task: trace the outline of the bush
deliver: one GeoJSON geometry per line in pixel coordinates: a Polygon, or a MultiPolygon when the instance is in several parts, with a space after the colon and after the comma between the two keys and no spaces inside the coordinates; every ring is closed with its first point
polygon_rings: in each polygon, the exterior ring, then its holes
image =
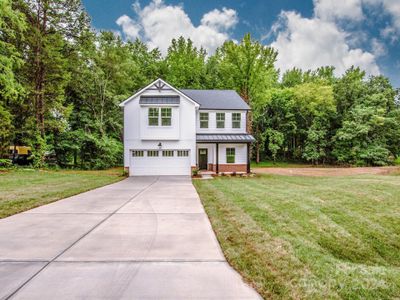
{"type": "Polygon", "coordinates": [[[9,159],[0,159],[0,168],[3,169],[8,169],[12,167],[13,165],[11,160],[9,159]]]}
{"type": "Polygon", "coordinates": [[[199,174],[199,170],[200,169],[196,168],[192,170],[192,176],[198,176],[199,174]]]}

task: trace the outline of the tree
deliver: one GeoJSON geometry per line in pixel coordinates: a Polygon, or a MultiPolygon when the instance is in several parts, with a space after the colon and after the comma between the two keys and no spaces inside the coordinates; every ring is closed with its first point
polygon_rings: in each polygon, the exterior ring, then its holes
{"type": "Polygon", "coordinates": [[[393,157],[397,155],[399,147],[394,145],[392,142],[398,140],[400,125],[398,121],[398,109],[395,102],[396,92],[391,86],[386,78],[379,76],[373,76],[366,82],[358,83],[363,87],[358,89],[359,93],[352,106],[348,107],[348,111],[343,117],[343,123],[342,127],[338,129],[334,138],[335,144],[333,152],[339,162],[342,162],[359,165],[384,165],[389,163],[389,156],[392,151],[393,157]]]}
{"type": "Polygon", "coordinates": [[[166,70],[165,71],[165,79],[173,85],[179,88],[193,88],[197,89],[202,88],[205,80],[205,67],[206,51],[202,48],[198,49],[194,47],[193,42],[189,39],[185,40],[185,38],[181,37],[178,39],[173,39],[169,48],[164,62],[166,70]]]}
{"type": "Polygon", "coordinates": [[[13,136],[13,112],[12,107],[16,105],[24,91],[23,87],[15,75],[16,70],[22,66],[23,62],[22,56],[15,45],[17,39],[22,36],[26,28],[25,20],[22,13],[17,10],[12,10],[11,0],[2,0],[0,3],[0,158],[6,154],[13,136]]]}
{"type": "MultiPolygon", "coordinates": [[[[257,41],[252,40],[250,34],[246,34],[239,44],[229,41],[224,44],[221,48],[221,74],[223,78],[227,83],[227,87],[237,90],[241,97],[252,107],[253,102],[267,89],[272,87],[276,84],[277,78],[277,73],[273,66],[277,57],[277,53],[273,48],[263,45],[257,41]]],[[[248,114],[247,131],[252,132],[251,114],[248,114]]]]}
{"type": "MultiPolygon", "coordinates": [[[[42,147],[46,142],[46,131],[52,131],[51,127],[58,124],[57,120],[61,118],[66,119],[69,109],[64,106],[65,96],[65,89],[70,78],[70,73],[68,69],[68,59],[74,51],[74,45],[82,31],[88,27],[88,19],[79,0],[58,1],[54,0],[16,0],[13,5],[24,13],[29,28],[21,47],[24,51],[25,61],[24,70],[22,76],[26,83],[28,106],[33,110],[35,120],[35,133],[31,135],[37,153],[36,158],[43,164],[44,160],[42,147]]],[[[32,120],[25,121],[32,124],[32,120]]],[[[33,114],[29,114],[32,119],[33,114]]]]}

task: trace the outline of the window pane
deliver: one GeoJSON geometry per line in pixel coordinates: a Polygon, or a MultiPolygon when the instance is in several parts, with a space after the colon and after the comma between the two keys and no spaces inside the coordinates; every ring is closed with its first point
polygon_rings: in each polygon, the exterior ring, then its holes
{"type": "Polygon", "coordinates": [[[232,128],[241,128],[241,113],[232,113],[232,128]]]}
{"type": "Polygon", "coordinates": [[[161,125],[164,126],[171,126],[172,121],[171,123],[172,109],[170,108],[161,108],[161,125]]]}
{"type": "Polygon", "coordinates": [[[225,128],[225,113],[216,113],[216,118],[217,128],[225,128]]]}
{"type": "Polygon", "coordinates": [[[148,111],[148,122],[149,126],[158,126],[159,124],[159,120],[158,122],[159,116],[159,108],[149,108],[148,111]]]}
{"type": "Polygon", "coordinates": [[[226,148],[226,162],[229,163],[235,163],[235,148],[226,148]]]}
{"type": "Polygon", "coordinates": [[[172,150],[163,150],[162,153],[163,156],[166,157],[173,157],[174,155],[174,151],[172,150]]]}
{"type": "Polygon", "coordinates": [[[150,157],[158,157],[159,155],[159,151],[157,150],[151,150],[147,151],[147,156],[150,157]]]}
{"type": "Polygon", "coordinates": [[[200,113],[200,128],[208,128],[208,126],[209,114],[207,113],[200,113]]]}
{"type": "Polygon", "coordinates": [[[188,157],[189,155],[189,151],[187,150],[178,150],[177,152],[177,156],[180,157],[188,157]]]}
{"type": "Polygon", "coordinates": [[[132,156],[135,157],[143,157],[144,155],[144,151],[140,150],[135,150],[132,152],[132,156]]]}

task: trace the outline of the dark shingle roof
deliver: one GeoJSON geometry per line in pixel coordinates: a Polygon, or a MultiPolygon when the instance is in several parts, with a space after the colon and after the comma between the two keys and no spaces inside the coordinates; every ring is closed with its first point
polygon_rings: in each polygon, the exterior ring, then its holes
{"type": "Polygon", "coordinates": [[[179,96],[140,96],[139,104],[178,104],[180,103],[180,99],[179,96]]]}
{"type": "Polygon", "coordinates": [[[249,134],[196,134],[196,141],[199,142],[240,142],[245,143],[254,142],[255,140],[253,136],[249,134]]]}
{"type": "Polygon", "coordinates": [[[200,105],[200,109],[228,109],[235,110],[249,110],[250,108],[244,100],[240,97],[236,91],[232,90],[201,90],[185,89],[181,89],[180,91],[195,101],[200,105]]]}

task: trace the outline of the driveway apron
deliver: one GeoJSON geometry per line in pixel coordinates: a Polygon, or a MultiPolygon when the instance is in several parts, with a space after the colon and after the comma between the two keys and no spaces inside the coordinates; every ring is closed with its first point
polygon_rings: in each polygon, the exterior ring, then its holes
{"type": "Polygon", "coordinates": [[[198,195],[188,176],[161,176],[157,177],[131,177],[120,182],[74,196],[16,215],[0,220],[0,299],[260,299],[259,295],[243,281],[241,277],[226,262],[198,195]]]}

